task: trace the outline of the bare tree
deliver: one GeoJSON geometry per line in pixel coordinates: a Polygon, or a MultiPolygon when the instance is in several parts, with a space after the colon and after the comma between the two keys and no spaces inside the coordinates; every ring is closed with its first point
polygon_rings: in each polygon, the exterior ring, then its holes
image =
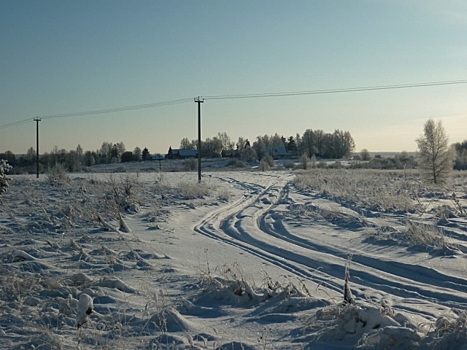
{"type": "Polygon", "coordinates": [[[183,138],[180,143],[180,149],[185,150],[194,150],[193,145],[189,140],[188,138],[183,138]]]}
{"type": "Polygon", "coordinates": [[[231,141],[230,137],[228,136],[226,132],[218,132],[217,138],[222,142],[222,143],[223,150],[233,150],[235,145],[235,143],[231,141]]]}
{"type": "Polygon", "coordinates": [[[416,140],[419,151],[419,164],[422,175],[429,181],[439,185],[445,184],[449,178],[453,169],[454,153],[453,148],[449,146],[446,134],[441,122],[435,123],[431,118],[424,124],[424,134],[416,140]]]}

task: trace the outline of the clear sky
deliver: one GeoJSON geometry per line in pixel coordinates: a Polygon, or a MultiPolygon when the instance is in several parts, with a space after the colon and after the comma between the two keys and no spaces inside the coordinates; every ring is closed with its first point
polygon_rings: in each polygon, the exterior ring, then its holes
{"type": "MultiPolygon", "coordinates": [[[[467,79],[467,0],[326,0],[263,0],[201,1],[41,0],[0,0],[0,153],[9,150],[24,154],[29,147],[35,147],[35,117],[113,108],[203,96],[298,91],[390,85],[467,79]],[[29,118],[30,122],[6,128],[2,126],[29,118]]],[[[332,132],[336,129],[350,131],[356,142],[356,150],[383,151],[416,151],[415,141],[429,117],[442,122],[452,143],[467,139],[467,84],[421,88],[237,100],[206,100],[202,107],[202,139],[225,131],[235,142],[239,136],[253,140],[259,135],[278,133],[287,137],[311,128],[332,132]]],[[[123,142],[128,150],[147,147],[151,153],[165,153],[169,146],[177,148],[182,138],[197,139],[197,106],[192,100],[184,104],[80,117],[45,119],[40,122],[41,153],[50,151],[55,146],[69,150],[80,144],[84,150],[96,150],[104,142],[123,142]]]]}

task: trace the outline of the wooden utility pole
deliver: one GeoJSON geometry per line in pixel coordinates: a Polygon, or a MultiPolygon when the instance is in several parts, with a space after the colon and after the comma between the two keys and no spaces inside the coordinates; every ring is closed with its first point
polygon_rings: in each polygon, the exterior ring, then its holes
{"type": "Polygon", "coordinates": [[[39,122],[42,120],[39,118],[34,118],[34,121],[36,121],[36,168],[37,178],[39,178],[39,122]]]}
{"type": "Polygon", "coordinates": [[[200,97],[199,96],[193,100],[195,101],[193,102],[198,103],[198,182],[201,183],[201,105],[204,101],[205,100],[200,97]]]}

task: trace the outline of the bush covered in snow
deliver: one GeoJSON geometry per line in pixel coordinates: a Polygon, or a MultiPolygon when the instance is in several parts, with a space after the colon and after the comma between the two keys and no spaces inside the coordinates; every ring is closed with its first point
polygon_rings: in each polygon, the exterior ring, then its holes
{"type": "Polygon", "coordinates": [[[61,164],[57,164],[52,168],[50,170],[47,174],[47,179],[50,185],[55,186],[61,186],[69,182],[70,182],[70,178],[67,173],[65,169],[61,164]]]}
{"type": "Polygon", "coordinates": [[[12,166],[8,164],[7,160],[2,159],[1,161],[0,159],[0,195],[4,193],[7,189],[9,186],[10,177],[9,179],[6,174],[12,169],[12,166]]]}

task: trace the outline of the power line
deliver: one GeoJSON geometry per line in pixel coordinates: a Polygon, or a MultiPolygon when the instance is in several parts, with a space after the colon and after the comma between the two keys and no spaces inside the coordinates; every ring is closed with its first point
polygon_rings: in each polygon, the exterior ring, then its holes
{"type": "Polygon", "coordinates": [[[209,96],[204,96],[205,100],[215,100],[236,99],[259,98],[284,97],[291,96],[309,95],[328,94],[369,91],[397,89],[416,88],[435,86],[452,85],[467,84],[467,80],[456,80],[454,81],[445,81],[429,82],[393,85],[375,86],[345,88],[329,89],[319,90],[303,91],[281,92],[254,94],[225,95],[209,96]]]}
{"type": "Polygon", "coordinates": [[[63,114],[40,116],[40,118],[45,119],[64,118],[80,116],[86,116],[100,114],[104,114],[108,113],[126,111],[142,109],[149,108],[153,108],[172,105],[180,104],[190,102],[192,101],[192,98],[185,98],[183,99],[173,100],[169,101],[159,102],[146,104],[129,106],[113,108],[97,110],[89,111],[78,112],[63,114]]]}
{"type": "MultiPolygon", "coordinates": [[[[404,84],[345,88],[328,89],[304,91],[279,92],[247,94],[225,95],[204,96],[205,100],[245,99],[250,98],[262,98],[281,97],[307,95],[330,94],[341,93],[371,91],[396,89],[417,88],[435,86],[452,85],[467,84],[467,80],[454,80],[452,81],[440,81],[404,84]]],[[[61,114],[41,116],[36,118],[46,119],[63,118],[111,113],[149,108],[153,108],[181,104],[191,102],[192,98],[181,99],[145,104],[112,108],[61,114]]],[[[33,121],[33,118],[31,118],[8,124],[1,125],[0,129],[3,129],[16,126],[33,121]]]]}
{"type": "Polygon", "coordinates": [[[15,122],[8,124],[0,126],[0,129],[2,129],[19,125],[24,124],[30,122],[31,122],[34,120],[31,118],[20,121],[16,122],[15,122]]]}
{"type": "MultiPolygon", "coordinates": [[[[97,110],[77,112],[71,113],[52,115],[41,116],[36,118],[46,119],[65,118],[80,116],[85,116],[108,113],[126,111],[142,109],[149,108],[153,108],[172,105],[180,104],[190,102],[192,101],[192,98],[185,98],[183,99],[174,100],[138,105],[128,106],[113,108],[97,110]]],[[[24,120],[0,126],[0,130],[1,129],[7,128],[23,124],[29,122],[34,121],[33,117],[24,120]]]]}

